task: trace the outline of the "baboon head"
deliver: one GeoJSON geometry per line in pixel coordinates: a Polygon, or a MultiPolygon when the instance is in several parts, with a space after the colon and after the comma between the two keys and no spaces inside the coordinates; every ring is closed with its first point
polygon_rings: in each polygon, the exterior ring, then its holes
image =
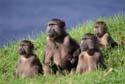
{"type": "Polygon", "coordinates": [[[104,35],[107,31],[107,26],[105,22],[101,21],[97,21],[94,26],[94,32],[97,36],[101,37],[100,36],[104,35]]]}
{"type": "Polygon", "coordinates": [[[82,38],[81,40],[80,47],[81,51],[85,51],[93,49],[97,49],[98,47],[98,43],[97,39],[95,35],[90,33],[86,33],[82,38]]]}
{"type": "Polygon", "coordinates": [[[25,40],[21,41],[21,42],[18,49],[20,55],[28,55],[33,53],[34,47],[33,43],[31,41],[27,40],[25,40]]]}
{"type": "Polygon", "coordinates": [[[65,32],[65,22],[63,20],[54,18],[55,19],[52,19],[49,21],[48,22],[46,31],[48,36],[50,37],[48,38],[52,38],[55,39],[62,36],[65,32]]]}

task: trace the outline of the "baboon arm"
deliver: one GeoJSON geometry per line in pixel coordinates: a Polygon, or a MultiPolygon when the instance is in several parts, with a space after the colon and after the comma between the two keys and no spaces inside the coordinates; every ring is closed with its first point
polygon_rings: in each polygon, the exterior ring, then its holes
{"type": "Polygon", "coordinates": [[[102,68],[105,69],[108,67],[106,66],[104,58],[102,54],[99,56],[99,60],[101,61],[99,61],[102,68]]]}
{"type": "MultiPolygon", "coordinates": [[[[45,53],[44,61],[43,70],[45,75],[49,75],[51,72],[50,65],[51,57],[53,56],[50,55],[48,49],[45,53]]],[[[50,52],[51,52],[51,51],[50,50],[50,52]]]]}
{"type": "Polygon", "coordinates": [[[82,72],[83,68],[84,55],[82,54],[80,54],[79,57],[77,66],[76,71],[76,73],[82,72]]]}
{"type": "Polygon", "coordinates": [[[51,47],[53,46],[53,42],[51,41],[49,37],[47,37],[47,43],[46,48],[44,54],[44,58],[43,63],[46,64],[50,64],[51,58],[52,60],[53,50],[55,48],[51,47]]]}
{"type": "Polygon", "coordinates": [[[42,73],[43,72],[42,65],[39,59],[37,58],[36,57],[32,63],[34,67],[33,68],[35,71],[39,71],[36,73],[42,73]]]}
{"type": "Polygon", "coordinates": [[[76,41],[74,40],[68,35],[64,38],[64,43],[63,44],[66,48],[67,49],[72,52],[73,52],[72,58],[71,61],[72,65],[73,64],[77,62],[79,53],[80,53],[80,49],[78,49],[79,47],[80,46],[76,44],[78,43],[74,42],[76,41]]]}
{"type": "Polygon", "coordinates": [[[72,64],[77,62],[78,60],[79,54],[82,52],[80,51],[82,50],[78,49],[73,53],[73,57],[71,61],[72,64]]]}
{"type": "Polygon", "coordinates": [[[104,47],[107,48],[109,45],[109,38],[110,38],[108,33],[107,32],[103,38],[103,43],[105,43],[104,47]]]}
{"type": "Polygon", "coordinates": [[[51,50],[47,50],[46,52],[45,50],[44,62],[44,64],[50,64],[52,57],[51,50]]]}
{"type": "Polygon", "coordinates": [[[64,46],[69,47],[70,45],[71,39],[69,35],[67,35],[64,39],[64,44],[63,42],[64,46]]]}
{"type": "Polygon", "coordinates": [[[44,55],[44,61],[43,70],[46,75],[47,75],[51,73],[50,65],[52,58],[52,53],[53,55],[52,51],[53,51],[51,47],[51,45],[47,45],[44,55]]]}
{"type": "MultiPolygon", "coordinates": [[[[51,58],[52,57],[49,53],[49,51],[45,52],[44,62],[43,69],[45,75],[49,75],[51,72],[50,66],[51,58]]],[[[50,50],[50,52],[51,52],[51,51],[50,50]]]]}

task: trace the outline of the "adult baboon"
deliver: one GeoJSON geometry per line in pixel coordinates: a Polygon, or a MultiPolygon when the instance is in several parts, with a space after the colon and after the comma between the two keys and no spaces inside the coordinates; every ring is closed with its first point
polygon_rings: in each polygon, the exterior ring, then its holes
{"type": "Polygon", "coordinates": [[[45,74],[49,74],[52,73],[53,70],[52,69],[53,66],[50,64],[53,63],[55,67],[56,65],[56,69],[54,69],[55,74],[57,71],[63,73],[61,72],[67,71],[65,72],[70,72],[71,70],[75,70],[75,69],[77,65],[78,57],[79,56],[73,53],[79,48],[79,46],[75,40],[71,38],[69,34],[65,31],[65,22],[63,20],[54,18],[54,19],[49,20],[47,25],[46,29],[47,27],[46,33],[47,31],[47,43],[45,52],[44,61],[44,69],[43,67],[45,74]]]}

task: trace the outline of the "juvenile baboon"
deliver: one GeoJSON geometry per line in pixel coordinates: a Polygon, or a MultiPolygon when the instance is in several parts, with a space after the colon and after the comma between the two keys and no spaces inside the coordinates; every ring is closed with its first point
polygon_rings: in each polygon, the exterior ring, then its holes
{"type": "Polygon", "coordinates": [[[19,55],[17,66],[15,73],[14,71],[14,76],[18,77],[22,76],[20,77],[30,77],[35,75],[42,74],[43,70],[42,69],[42,64],[40,62],[39,58],[33,53],[34,47],[33,43],[31,41],[27,40],[25,40],[21,41],[21,42],[18,49],[19,55]]]}
{"type": "Polygon", "coordinates": [[[53,63],[56,70],[54,70],[55,74],[57,72],[64,72],[62,71],[70,72],[71,70],[75,70],[75,69],[77,65],[78,57],[79,56],[73,53],[79,48],[79,46],[75,40],[71,38],[69,34],[65,31],[65,22],[63,20],[54,18],[54,19],[49,20],[46,28],[47,36],[47,43],[45,51],[44,62],[44,72],[47,76],[47,74],[51,74],[53,70],[53,65],[50,65],[53,63]]]}
{"type": "Polygon", "coordinates": [[[97,21],[94,26],[94,32],[98,39],[99,43],[100,46],[104,48],[107,48],[112,47],[113,48],[117,46],[118,45],[113,39],[109,33],[108,30],[108,28],[105,22],[101,21],[97,21]]]}
{"type": "Polygon", "coordinates": [[[79,73],[86,72],[90,71],[95,70],[97,69],[99,65],[103,67],[103,68],[107,68],[106,67],[103,56],[98,46],[98,42],[96,36],[93,35],[95,34],[87,33],[86,33],[81,40],[80,46],[81,52],[79,56],[79,58],[76,72],[79,73]]]}

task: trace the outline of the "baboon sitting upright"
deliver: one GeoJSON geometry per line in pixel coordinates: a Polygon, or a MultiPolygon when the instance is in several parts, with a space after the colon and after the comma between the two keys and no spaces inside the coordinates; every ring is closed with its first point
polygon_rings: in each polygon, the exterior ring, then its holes
{"type": "Polygon", "coordinates": [[[40,62],[39,58],[33,53],[34,47],[34,46],[31,41],[27,40],[23,40],[23,42],[22,40],[19,46],[18,53],[19,51],[19,55],[16,71],[14,72],[14,76],[19,77],[17,76],[26,77],[30,77],[35,75],[42,74],[43,70],[42,69],[42,64],[40,62]]]}
{"type": "Polygon", "coordinates": [[[108,30],[108,28],[105,22],[101,21],[97,21],[95,24],[93,30],[94,28],[94,32],[98,39],[99,43],[100,46],[104,48],[108,48],[111,47],[113,48],[119,45],[113,40],[113,39],[109,33],[108,30]]]}
{"type": "Polygon", "coordinates": [[[94,36],[94,35],[90,33],[86,33],[83,37],[81,41],[80,46],[81,54],[80,52],[78,63],[76,72],[79,73],[86,72],[90,71],[95,70],[97,69],[99,65],[103,67],[104,68],[106,68],[105,62],[103,56],[103,55],[98,46],[98,42],[96,36],[94,36]]]}
{"type": "Polygon", "coordinates": [[[45,74],[50,74],[52,73],[52,69],[51,62],[57,67],[55,72],[53,73],[61,72],[61,73],[65,71],[68,72],[75,70],[75,69],[77,65],[78,57],[79,56],[73,53],[79,48],[79,46],[75,40],[71,38],[69,34],[65,31],[65,22],[63,20],[54,18],[49,21],[48,22],[46,29],[47,28],[46,32],[47,30],[47,43],[45,51],[44,62],[44,69],[43,67],[45,74]]]}

